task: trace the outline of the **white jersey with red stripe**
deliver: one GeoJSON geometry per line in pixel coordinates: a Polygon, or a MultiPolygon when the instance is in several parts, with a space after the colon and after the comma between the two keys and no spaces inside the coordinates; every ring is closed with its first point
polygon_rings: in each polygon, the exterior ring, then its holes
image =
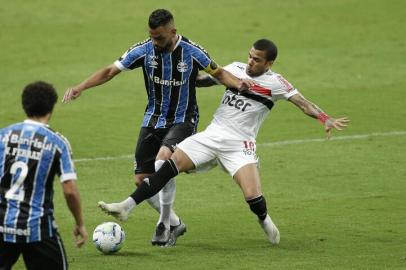
{"type": "Polygon", "coordinates": [[[221,101],[220,105],[215,113],[212,121],[206,130],[215,131],[224,134],[231,139],[241,139],[254,141],[254,143],[260,127],[264,120],[276,101],[282,99],[286,100],[292,96],[299,93],[297,89],[293,87],[290,83],[279,74],[269,70],[260,76],[254,77],[249,76],[246,72],[247,63],[234,62],[223,68],[228,71],[240,79],[251,79],[256,83],[249,91],[241,93],[235,90],[227,89],[221,101]]]}

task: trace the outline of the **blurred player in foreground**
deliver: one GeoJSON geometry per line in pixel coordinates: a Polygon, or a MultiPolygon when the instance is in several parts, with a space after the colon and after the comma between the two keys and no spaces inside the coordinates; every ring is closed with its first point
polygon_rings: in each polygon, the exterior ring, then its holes
{"type": "Polygon", "coordinates": [[[71,155],[70,143],[62,135],[50,129],[48,125],[54,106],[57,101],[57,94],[52,85],[40,81],[27,85],[24,89],[22,95],[22,104],[27,117],[26,121],[0,129],[0,269],[10,269],[22,254],[27,269],[67,269],[68,265],[64,247],[54,219],[53,194],[54,196],[53,184],[54,176],[58,174],[67,204],[75,221],[73,232],[78,248],[86,242],[88,235],[84,225],[79,192],[76,185],[76,175],[71,155]]]}

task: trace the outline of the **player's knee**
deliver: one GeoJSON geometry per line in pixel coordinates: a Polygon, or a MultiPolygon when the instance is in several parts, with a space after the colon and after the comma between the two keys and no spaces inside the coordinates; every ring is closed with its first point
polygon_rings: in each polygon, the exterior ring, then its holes
{"type": "Polygon", "coordinates": [[[264,220],[266,217],[267,213],[267,209],[266,202],[265,198],[262,195],[258,197],[250,200],[246,200],[249,205],[251,211],[257,215],[259,219],[264,220]]]}
{"type": "Polygon", "coordinates": [[[195,169],[195,166],[192,161],[186,154],[186,153],[179,149],[179,148],[175,150],[175,151],[171,158],[176,165],[177,168],[179,172],[191,171],[191,170],[195,169]]]}
{"type": "Polygon", "coordinates": [[[141,175],[135,175],[134,181],[135,179],[135,185],[138,187],[143,181],[143,180],[145,177],[141,175]]]}

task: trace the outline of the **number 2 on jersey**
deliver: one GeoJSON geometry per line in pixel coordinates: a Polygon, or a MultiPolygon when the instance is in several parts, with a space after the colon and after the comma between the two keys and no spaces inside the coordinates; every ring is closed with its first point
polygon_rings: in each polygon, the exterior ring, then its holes
{"type": "Polygon", "coordinates": [[[20,169],[20,173],[16,181],[11,185],[10,189],[6,192],[5,196],[7,199],[11,199],[19,201],[23,201],[25,193],[25,192],[23,188],[23,183],[28,173],[28,167],[25,163],[21,161],[16,161],[18,162],[13,163],[10,169],[10,174],[15,175],[16,175],[18,169],[20,169]]]}

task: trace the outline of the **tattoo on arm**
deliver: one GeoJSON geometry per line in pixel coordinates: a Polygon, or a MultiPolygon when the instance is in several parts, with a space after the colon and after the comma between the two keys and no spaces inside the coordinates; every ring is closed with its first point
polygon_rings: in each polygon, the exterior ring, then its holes
{"type": "Polygon", "coordinates": [[[290,101],[302,110],[307,115],[316,119],[319,114],[324,112],[317,106],[317,105],[311,102],[304,98],[304,96],[300,94],[297,94],[293,96],[288,100],[290,101]]]}

